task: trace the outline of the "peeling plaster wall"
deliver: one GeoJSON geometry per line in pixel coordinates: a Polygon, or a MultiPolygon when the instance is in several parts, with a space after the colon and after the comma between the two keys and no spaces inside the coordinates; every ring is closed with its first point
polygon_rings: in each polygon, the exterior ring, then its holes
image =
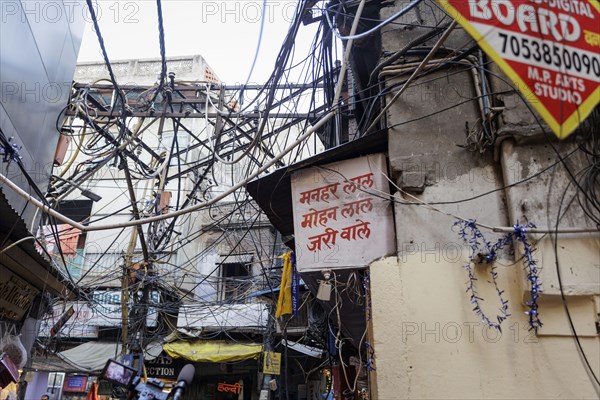
{"type": "MultiPolygon", "coordinates": [[[[376,352],[377,388],[374,398],[381,400],[414,399],[546,399],[551,398],[574,399],[595,399],[599,395],[594,390],[571,337],[535,336],[527,331],[527,321],[520,303],[521,293],[516,282],[518,278],[515,268],[502,269],[499,282],[506,290],[512,316],[505,322],[502,334],[484,327],[472,311],[464,290],[465,275],[460,262],[422,262],[422,253],[403,258],[387,258],[371,264],[373,343],[376,352]]],[[[542,303],[542,318],[546,324],[564,326],[564,317],[560,303],[550,307],[542,303]]],[[[580,339],[592,366],[600,365],[598,336],[585,336],[580,339]]],[[[592,301],[583,299],[569,304],[572,312],[577,323],[587,318],[592,301]]],[[[491,296],[486,306],[493,310],[498,307],[491,296]]]]}
{"type": "MultiPolygon", "coordinates": [[[[511,223],[531,221],[540,226],[555,228],[557,221],[557,217],[560,211],[559,228],[576,227],[594,228],[593,222],[585,216],[577,200],[577,193],[566,169],[557,158],[553,145],[565,159],[565,164],[576,177],[589,163],[581,151],[577,151],[577,143],[552,144],[543,141],[521,144],[512,139],[502,141],[500,154],[505,184],[510,185],[531,178],[523,184],[512,187],[507,190],[507,205],[511,223]],[[538,177],[532,178],[539,173],[538,177]]],[[[587,234],[559,234],[557,246],[559,263],[565,293],[570,296],[600,295],[600,236],[597,232],[587,234]]],[[[551,235],[534,235],[538,241],[538,259],[545,267],[541,272],[545,295],[560,295],[555,265],[556,259],[551,235]]]]}
{"type": "MultiPolygon", "coordinates": [[[[495,150],[482,153],[465,150],[467,127],[472,127],[480,116],[476,102],[464,100],[476,96],[470,71],[455,67],[436,71],[410,88],[392,104],[386,115],[389,135],[389,160],[394,180],[406,193],[395,193],[395,215],[398,256],[381,259],[370,266],[372,306],[372,332],[375,360],[373,398],[381,400],[412,399],[475,399],[488,398],[549,399],[597,399],[600,393],[585,368],[569,326],[558,286],[554,248],[550,235],[529,235],[538,244],[534,255],[539,265],[544,294],[539,302],[540,317],[544,325],[537,335],[530,333],[525,311],[529,288],[520,258],[522,248],[505,250],[497,262],[498,284],[508,302],[510,317],[502,324],[502,333],[488,329],[475,313],[466,292],[467,274],[463,268],[470,254],[453,224],[457,216],[495,227],[534,222],[539,228],[554,227],[563,194],[560,227],[594,228],[573,197],[575,193],[565,169],[555,153],[568,154],[576,148],[576,142],[559,142],[543,133],[544,125],[539,125],[519,96],[508,92],[501,73],[491,66],[502,79],[492,79],[493,89],[503,91],[501,99],[506,107],[500,118],[499,136],[495,150]],[[405,204],[420,201],[433,206],[405,204]]],[[[558,242],[558,259],[569,310],[582,345],[596,375],[600,377],[600,337],[597,330],[600,310],[600,234],[560,234],[558,242]]],[[[489,266],[476,266],[475,271],[483,311],[494,320],[501,305],[490,281],[489,266]]],[[[382,31],[383,51],[394,52],[423,32],[423,28],[410,29],[392,25],[382,31]]],[[[575,174],[590,163],[576,151],[565,162],[575,174]]],[[[425,0],[420,11],[426,22],[440,19],[433,2],[425,0]]],[[[462,46],[467,39],[461,28],[456,28],[446,46],[462,46]]],[[[382,18],[398,10],[403,2],[398,1],[392,6],[382,9],[382,18]]],[[[495,242],[501,235],[482,229],[488,240],[495,242]]],[[[401,22],[414,23],[418,17],[410,11],[401,22]]],[[[392,85],[406,79],[406,75],[385,82],[392,85]]]]}

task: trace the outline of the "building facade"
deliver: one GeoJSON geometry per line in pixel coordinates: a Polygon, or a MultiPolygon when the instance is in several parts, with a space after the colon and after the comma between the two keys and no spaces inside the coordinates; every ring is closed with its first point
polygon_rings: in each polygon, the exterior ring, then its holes
{"type": "MultiPolygon", "coordinates": [[[[596,165],[587,152],[598,154],[598,109],[570,140],[558,141],[511,82],[493,63],[476,73],[471,65],[450,64],[416,81],[412,88],[395,100],[393,92],[386,96],[390,167],[398,189],[394,196],[397,256],[376,261],[370,268],[373,311],[373,335],[377,364],[375,393],[379,399],[417,398],[595,398],[600,388],[585,363],[599,377],[600,338],[598,328],[600,277],[597,268],[600,256],[597,210],[588,206],[593,189],[584,183],[588,169],[596,165]],[[512,233],[512,239],[498,259],[487,264],[477,259],[486,246],[471,250],[473,234],[460,235],[464,221],[475,221],[487,241],[494,243],[512,233]],[[539,279],[543,289],[538,300],[532,299],[532,279],[539,279]],[[490,107],[499,107],[497,111],[483,108],[478,100],[486,90],[490,107]],[[540,229],[520,240],[518,229],[535,229],[540,229]],[[474,311],[473,283],[481,311],[474,311]],[[487,127],[478,126],[484,114],[490,122],[487,127]],[[489,129],[490,142],[485,146],[485,129],[489,129]],[[498,318],[511,314],[498,328],[498,318]],[[485,227],[509,227],[499,232],[485,227]],[[536,264],[527,263],[530,252],[536,264]],[[537,309],[531,307],[532,301],[540,304],[537,309]],[[478,81],[473,75],[484,75],[478,81]]],[[[404,29],[393,27],[381,30],[382,52],[396,52],[428,32],[429,28],[404,29]]],[[[444,14],[426,1],[399,21],[409,23],[421,15],[424,24],[444,20],[444,14]]],[[[443,50],[464,49],[470,45],[470,36],[457,27],[444,44],[443,50]]],[[[407,78],[406,74],[389,66],[389,88],[407,78]]],[[[403,6],[402,2],[380,10],[383,19],[403,6]]],[[[434,45],[439,36],[422,44],[434,45]]],[[[475,52],[481,63],[483,56],[475,52]]]]}
{"type": "Polygon", "coordinates": [[[64,268],[54,262],[36,241],[41,215],[15,192],[14,188],[24,191],[39,200],[43,199],[55,158],[55,152],[60,134],[56,124],[61,122],[61,112],[67,103],[84,27],[83,15],[68,6],[82,6],[84,2],[54,2],[50,4],[40,1],[17,1],[1,2],[0,43],[0,171],[2,178],[0,185],[0,283],[1,287],[0,324],[2,363],[2,387],[0,391],[2,398],[16,398],[16,387],[13,381],[20,381],[19,388],[22,397],[27,383],[21,369],[31,362],[30,351],[35,341],[45,307],[52,298],[75,298],[77,290],[64,268]]]}
{"type": "MultiPolygon", "coordinates": [[[[435,1],[409,2],[366,1],[331,5],[330,26],[335,22],[350,52],[354,101],[352,112],[357,121],[357,132],[348,132],[353,141],[286,169],[301,173],[312,169],[342,171],[336,162],[348,162],[373,153],[386,154],[388,168],[378,172],[388,177],[395,230],[395,255],[381,253],[359,269],[362,279],[351,277],[359,263],[335,264],[340,257],[329,257],[329,266],[320,258],[320,271],[300,273],[316,295],[326,286],[336,300],[320,300],[331,311],[330,322],[339,329],[332,364],[346,365],[334,379],[347,385],[349,395],[383,400],[437,398],[596,398],[599,392],[600,354],[599,314],[600,289],[597,191],[598,117],[597,108],[569,139],[559,141],[514,84],[481,50],[473,39],[435,1]],[[351,356],[361,359],[355,370],[368,375],[368,394],[358,392],[361,388],[349,373],[351,356]],[[344,300],[334,293],[351,292],[357,280],[365,285],[360,299],[344,300]],[[362,12],[355,37],[349,32],[357,13],[362,12]],[[353,336],[351,330],[357,320],[364,323],[353,336]]],[[[250,191],[279,231],[296,238],[301,233],[291,218],[304,218],[302,227],[311,224],[310,213],[297,216],[295,202],[318,202],[328,189],[325,208],[351,176],[329,178],[321,171],[321,187],[296,199],[286,170],[261,179],[250,191]],[[275,181],[284,193],[275,207],[266,198],[275,181]]],[[[315,224],[325,233],[308,238],[313,241],[296,251],[308,252],[320,246],[334,256],[349,250],[342,246],[349,234],[322,219],[315,224]]]]}
{"type": "MultiPolygon", "coordinates": [[[[254,294],[268,291],[279,283],[279,271],[270,269],[277,261],[281,246],[272,227],[244,195],[231,195],[207,207],[176,219],[135,227],[88,231],[63,223],[58,225],[60,245],[71,274],[88,294],[78,301],[57,302],[42,324],[41,346],[36,360],[36,386],[47,388],[53,399],[81,398],[110,358],[142,368],[130,355],[142,352],[151,376],[172,384],[186,362],[195,364],[197,373],[192,393],[201,398],[219,398],[218,383],[240,384],[243,398],[257,398],[260,355],[269,330],[275,327],[270,321],[270,302],[254,294]],[[233,352],[230,358],[214,358],[201,348],[217,344],[225,351],[233,352]],[[73,315],[56,331],[52,331],[70,308],[73,315]],[[87,385],[70,387],[69,382],[86,378],[87,385]]],[[[49,194],[61,214],[81,224],[112,224],[169,213],[217,197],[243,177],[248,165],[215,165],[209,143],[214,139],[214,120],[220,118],[218,103],[220,81],[201,56],[166,58],[173,88],[170,108],[162,94],[152,99],[162,68],[161,59],[112,61],[111,65],[132,113],[128,127],[138,141],[126,149],[126,161],[120,158],[115,141],[120,139],[119,119],[109,116],[116,91],[111,86],[104,63],[84,63],[76,66],[74,88],[63,132],[67,146],[61,164],[53,172],[49,194]]],[[[110,396],[111,386],[100,381],[100,396],[110,396]]],[[[57,246],[48,234],[49,247],[57,246]]]]}

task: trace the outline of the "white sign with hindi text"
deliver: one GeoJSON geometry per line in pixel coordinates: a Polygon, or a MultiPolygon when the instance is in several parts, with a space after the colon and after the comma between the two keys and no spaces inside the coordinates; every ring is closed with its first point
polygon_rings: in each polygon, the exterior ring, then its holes
{"type": "Polygon", "coordinates": [[[294,172],[291,177],[292,189],[295,247],[298,272],[368,267],[372,261],[395,252],[395,234],[391,201],[389,199],[389,188],[386,158],[382,153],[366,156],[320,166],[311,167],[294,172]]]}

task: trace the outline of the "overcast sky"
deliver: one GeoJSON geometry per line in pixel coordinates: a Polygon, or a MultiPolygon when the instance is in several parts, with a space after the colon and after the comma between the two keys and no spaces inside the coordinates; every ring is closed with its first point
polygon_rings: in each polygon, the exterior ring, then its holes
{"type": "MultiPolygon", "coordinates": [[[[164,0],[162,3],[167,57],[201,54],[224,83],[232,84],[245,81],[250,69],[258,41],[263,0],[223,0],[215,1],[193,0],[164,0]]],[[[156,0],[122,1],[100,0],[97,13],[101,30],[110,60],[160,57],[156,0]]],[[[298,0],[268,0],[265,14],[265,23],[261,49],[251,82],[265,82],[273,68],[275,59],[290,24],[298,0]]],[[[79,61],[102,61],[97,38],[91,23],[87,23],[79,55],[79,61]]],[[[306,54],[317,24],[301,28],[298,54],[306,54]]]]}

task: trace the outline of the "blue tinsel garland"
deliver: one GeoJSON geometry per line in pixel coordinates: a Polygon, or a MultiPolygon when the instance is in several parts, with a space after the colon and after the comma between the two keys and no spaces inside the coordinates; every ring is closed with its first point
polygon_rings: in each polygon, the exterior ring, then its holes
{"type": "Polygon", "coordinates": [[[363,280],[363,286],[365,301],[365,307],[366,317],[367,321],[370,321],[371,317],[371,297],[369,293],[370,285],[370,275],[369,271],[366,271],[363,280]]]}
{"type": "MultiPolygon", "coordinates": [[[[364,275],[362,282],[363,286],[365,301],[366,320],[369,321],[371,320],[371,306],[370,283],[370,274],[367,270],[364,275]]],[[[365,340],[365,349],[367,354],[367,358],[365,362],[365,367],[368,372],[377,370],[374,366],[374,361],[375,351],[369,341],[365,340]]]]}
{"type": "Polygon", "coordinates": [[[541,292],[541,284],[539,280],[539,273],[536,262],[532,254],[534,250],[528,241],[526,235],[528,229],[535,228],[535,224],[529,223],[524,226],[518,225],[514,225],[514,231],[511,235],[518,241],[522,243],[524,249],[523,251],[523,255],[525,259],[525,270],[527,273],[527,277],[530,283],[530,299],[527,303],[529,310],[525,312],[529,317],[530,332],[532,330],[537,334],[538,329],[543,325],[539,318],[537,301],[541,292]]]}
{"type": "Polygon", "coordinates": [[[17,161],[21,160],[22,156],[18,152],[24,147],[16,144],[17,143],[12,143],[13,137],[9,137],[7,142],[4,146],[0,147],[0,155],[4,155],[4,162],[17,161]]]}
{"type": "Polygon", "coordinates": [[[501,323],[510,315],[508,312],[508,301],[502,297],[504,291],[499,288],[497,282],[497,275],[495,262],[499,248],[498,244],[492,245],[483,235],[477,226],[475,220],[461,221],[456,222],[454,225],[459,227],[459,233],[465,244],[469,245],[470,251],[469,262],[463,266],[466,271],[469,279],[466,292],[470,294],[470,301],[474,306],[473,310],[482,320],[487,326],[497,329],[501,332],[501,323]],[[496,322],[492,321],[482,310],[479,302],[484,300],[478,296],[475,285],[476,278],[475,278],[472,264],[482,262],[490,265],[490,269],[491,281],[493,284],[501,302],[500,314],[496,316],[496,322]]]}
{"type": "Polygon", "coordinates": [[[495,261],[499,252],[514,239],[522,243],[524,248],[525,268],[530,285],[531,298],[527,303],[529,310],[525,312],[529,317],[529,330],[537,331],[542,325],[539,318],[537,301],[541,292],[537,265],[532,254],[533,250],[526,237],[527,230],[536,226],[530,223],[523,225],[515,225],[513,232],[507,234],[492,245],[484,236],[478,228],[475,220],[459,220],[454,225],[459,227],[459,235],[470,248],[470,254],[469,261],[464,267],[467,272],[469,279],[466,292],[470,294],[470,301],[474,306],[473,310],[488,327],[497,329],[501,332],[501,323],[509,317],[508,308],[508,301],[503,298],[504,291],[498,288],[495,261]],[[477,279],[474,275],[472,264],[483,263],[490,264],[491,280],[502,304],[500,312],[496,317],[496,322],[491,320],[482,310],[480,304],[483,299],[477,294],[475,283],[477,279]]]}
{"type": "Polygon", "coordinates": [[[375,362],[374,356],[375,358],[375,351],[371,344],[370,345],[369,341],[365,341],[365,346],[367,354],[367,359],[365,363],[365,367],[368,372],[375,371],[377,370],[374,366],[375,362]]]}

